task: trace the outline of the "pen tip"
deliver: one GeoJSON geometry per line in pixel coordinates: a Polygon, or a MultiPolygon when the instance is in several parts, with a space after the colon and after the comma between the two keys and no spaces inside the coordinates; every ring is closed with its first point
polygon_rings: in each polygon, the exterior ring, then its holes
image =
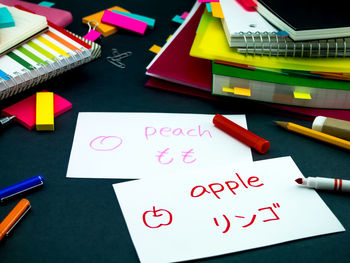
{"type": "Polygon", "coordinates": [[[303,183],[303,179],[302,178],[298,178],[295,180],[298,184],[302,184],[303,183]]]}

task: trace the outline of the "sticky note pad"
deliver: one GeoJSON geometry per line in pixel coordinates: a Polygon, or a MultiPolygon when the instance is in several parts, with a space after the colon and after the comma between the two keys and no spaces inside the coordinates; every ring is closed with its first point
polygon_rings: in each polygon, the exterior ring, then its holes
{"type": "Polygon", "coordinates": [[[174,22],[181,24],[184,22],[184,18],[183,20],[179,15],[175,15],[172,20],[174,22]]]}
{"type": "Polygon", "coordinates": [[[15,26],[15,22],[11,14],[7,8],[5,7],[1,7],[0,10],[0,28],[4,28],[11,27],[15,26]]]}
{"type": "Polygon", "coordinates": [[[294,91],[293,94],[294,94],[294,98],[299,99],[311,99],[311,95],[309,93],[305,93],[299,92],[294,91]]]}
{"type": "Polygon", "coordinates": [[[39,5],[49,7],[51,7],[55,5],[55,3],[46,1],[43,1],[38,4],[39,5]]]}
{"type": "Polygon", "coordinates": [[[147,17],[140,15],[137,14],[124,12],[115,10],[110,10],[114,13],[115,13],[127,16],[128,17],[133,18],[137,20],[142,21],[146,23],[147,23],[148,27],[149,28],[153,29],[155,25],[155,19],[147,17]]]}
{"type": "Polygon", "coordinates": [[[51,92],[37,92],[36,97],[36,130],[39,131],[53,131],[54,129],[54,104],[53,93],[51,92]]]}
{"type": "Polygon", "coordinates": [[[219,2],[211,2],[211,6],[212,12],[213,17],[222,18],[224,18],[223,12],[221,6],[219,2]]]}
{"type": "MultiPolygon", "coordinates": [[[[106,10],[103,10],[101,11],[88,16],[82,18],[82,22],[87,25],[89,21],[96,21],[98,24],[95,30],[99,32],[105,37],[109,36],[117,32],[118,31],[117,27],[112,25],[106,24],[101,22],[101,19],[105,11],[106,10]]],[[[113,10],[120,11],[124,12],[129,13],[129,11],[118,6],[116,6],[106,9],[110,11],[113,10]]]]}
{"type": "MultiPolygon", "coordinates": [[[[16,121],[27,128],[27,129],[32,130],[35,126],[36,104],[36,94],[31,96],[8,107],[2,110],[2,115],[7,116],[12,116],[12,115],[16,116],[16,121]]],[[[72,108],[72,104],[68,101],[60,96],[54,93],[54,116],[56,117],[69,110],[72,108]]],[[[44,90],[40,92],[45,92],[44,90]]]]}
{"type": "Polygon", "coordinates": [[[128,30],[144,35],[145,32],[147,27],[147,23],[120,14],[114,13],[108,10],[106,10],[103,15],[101,19],[101,22],[119,27],[128,30]]]}
{"type": "Polygon", "coordinates": [[[157,45],[153,45],[149,50],[154,53],[158,53],[161,49],[161,47],[157,45]]]}

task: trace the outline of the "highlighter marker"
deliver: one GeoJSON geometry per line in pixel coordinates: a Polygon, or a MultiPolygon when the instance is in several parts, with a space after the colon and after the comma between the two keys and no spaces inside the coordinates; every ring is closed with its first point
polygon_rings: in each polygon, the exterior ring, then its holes
{"type": "Polygon", "coordinates": [[[29,201],[26,199],[22,199],[12,210],[7,216],[0,224],[0,241],[6,236],[8,236],[11,230],[16,226],[26,213],[30,210],[31,206],[29,201]]]}

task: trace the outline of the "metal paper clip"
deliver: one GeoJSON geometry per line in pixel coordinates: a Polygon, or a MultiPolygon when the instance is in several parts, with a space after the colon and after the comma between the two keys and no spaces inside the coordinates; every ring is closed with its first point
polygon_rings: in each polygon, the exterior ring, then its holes
{"type": "Polygon", "coordinates": [[[132,52],[130,51],[125,52],[121,53],[120,54],[116,48],[113,48],[112,51],[112,56],[107,57],[107,61],[116,66],[120,68],[126,68],[126,66],[125,64],[121,62],[121,60],[126,58],[132,55],[132,52]]]}

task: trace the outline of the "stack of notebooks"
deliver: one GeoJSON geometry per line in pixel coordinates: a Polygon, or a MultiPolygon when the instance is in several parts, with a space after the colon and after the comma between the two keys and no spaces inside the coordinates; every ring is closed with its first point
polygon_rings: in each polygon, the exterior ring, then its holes
{"type": "Polygon", "coordinates": [[[81,38],[47,21],[45,17],[38,15],[13,7],[7,7],[11,14],[15,22],[15,27],[3,29],[0,29],[0,100],[4,99],[28,89],[40,83],[100,56],[101,52],[101,47],[97,44],[81,38]]]}
{"type": "MultiPolygon", "coordinates": [[[[344,30],[346,23],[340,18],[337,24],[327,23],[332,26],[329,30],[320,28],[320,21],[315,21],[315,25],[301,26],[307,23],[307,19],[301,19],[299,25],[292,27],[293,21],[285,21],[274,13],[275,25],[273,19],[267,20],[269,14],[273,13],[273,3],[278,1],[269,0],[259,1],[256,10],[248,10],[235,0],[220,0],[224,18],[218,18],[208,11],[205,5],[196,3],[185,21],[147,67],[146,74],[152,77],[147,81],[147,86],[207,97],[218,98],[216,95],[266,102],[275,106],[300,113],[311,111],[317,114],[321,112],[328,113],[336,112],[335,109],[345,110],[350,109],[350,61],[347,46],[350,36],[350,30],[344,30]],[[266,7],[269,3],[272,7],[260,12],[263,3],[266,7]]],[[[296,1],[296,8],[301,5],[302,1],[296,1]]],[[[342,118],[344,114],[349,115],[346,111],[342,111],[342,118]]]]}

